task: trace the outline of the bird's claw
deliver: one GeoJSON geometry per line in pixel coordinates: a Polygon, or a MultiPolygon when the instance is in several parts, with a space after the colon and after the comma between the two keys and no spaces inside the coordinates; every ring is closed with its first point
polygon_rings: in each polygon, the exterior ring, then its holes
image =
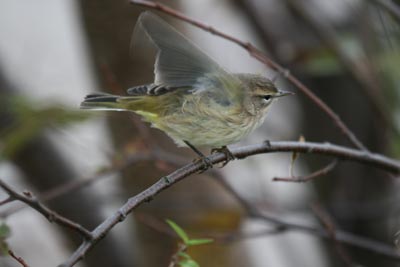
{"type": "Polygon", "coordinates": [[[221,153],[225,154],[226,158],[222,164],[221,168],[228,164],[228,162],[229,162],[235,159],[235,157],[229,149],[225,146],[224,146],[220,148],[213,148],[211,151],[212,155],[214,153],[221,153]]]}

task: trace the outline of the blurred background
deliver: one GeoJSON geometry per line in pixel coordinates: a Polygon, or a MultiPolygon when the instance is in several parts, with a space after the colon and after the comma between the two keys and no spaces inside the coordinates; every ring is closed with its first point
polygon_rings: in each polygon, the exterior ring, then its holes
{"type": "MultiPolygon", "coordinates": [[[[127,88],[153,81],[154,55],[145,47],[131,47],[131,37],[136,19],[145,9],[124,1],[18,0],[1,0],[0,9],[0,178],[18,189],[32,191],[51,208],[91,230],[131,197],[142,191],[163,176],[194,159],[196,155],[188,149],[176,147],[171,140],[158,130],[152,129],[137,116],[129,113],[80,112],[79,105],[86,94],[98,91],[123,94],[127,88]],[[150,151],[164,151],[168,160],[147,158],[150,151]]],[[[271,182],[274,176],[289,176],[290,153],[256,156],[233,162],[213,174],[208,172],[190,177],[163,192],[150,202],[142,205],[93,249],[78,266],[148,267],[168,265],[176,247],[177,240],[166,234],[164,221],[167,217],[179,224],[192,236],[217,238],[213,244],[196,247],[188,253],[202,266],[212,267],[317,266],[347,266],[330,241],[292,230],[272,235],[245,236],[273,227],[264,221],[249,219],[235,198],[217,182],[220,175],[245,199],[260,209],[286,219],[313,225],[321,224],[311,207],[317,205],[328,214],[337,228],[380,241],[395,247],[396,232],[400,230],[399,180],[373,168],[345,162],[341,163],[329,174],[306,183],[271,182]]],[[[174,1],[161,1],[222,31],[252,43],[289,70],[335,110],[370,150],[396,158],[400,155],[400,100],[399,6],[397,1],[371,0],[232,0],[174,1]]],[[[31,266],[56,266],[64,261],[81,242],[81,237],[49,222],[35,211],[17,202],[0,206],[1,223],[10,227],[10,234],[3,238],[11,249],[31,266]]],[[[329,118],[282,77],[277,77],[278,88],[299,93],[274,105],[263,125],[239,145],[261,142],[265,140],[297,140],[302,136],[308,141],[334,143],[351,146],[329,118]]],[[[158,13],[197,44],[225,68],[233,72],[260,73],[272,79],[276,74],[249,56],[246,51],[225,40],[158,13]]],[[[349,246],[342,247],[355,266],[400,266],[398,262],[349,246]]],[[[318,156],[300,156],[294,167],[294,175],[306,175],[328,164],[329,158],[318,156]]],[[[12,267],[21,265],[6,254],[0,257],[0,266],[12,267]]],[[[0,191],[1,200],[8,196],[0,191]]]]}

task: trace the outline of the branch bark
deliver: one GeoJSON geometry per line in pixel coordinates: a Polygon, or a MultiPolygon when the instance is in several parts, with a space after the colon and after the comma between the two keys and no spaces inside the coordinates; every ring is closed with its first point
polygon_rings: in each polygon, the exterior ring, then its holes
{"type": "Polygon", "coordinates": [[[36,199],[31,193],[26,191],[21,194],[12,188],[7,184],[4,181],[0,180],[0,187],[10,196],[7,200],[11,199],[12,200],[17,200],[23,202],[40,213],[47,218],[49,222],[53,222],[70,229],[78,233],[87,239],[91,239],[92,236],[90,231],[85,228],[81,225],[64,217],[48,208],[36,199]]]}
{"type": "Polygon", "coordinates": [[[325,175],[333,170],[336,166],[338,162],[337,160],[333,160],[331,163],[320,169],[308,175],[304,176],[300,176],[282,177],[275,177],[272,179],[273,181],[292,182],[299,182],[297,183],[303,182],[307,182],[317,177],[325,175]]]}
{"type": "MultiPolygon", "coordinates": [[[[236,158],[241,159],[254,155],[265,153],[284,152],[294,152],[332,156],[339,159],[354,161],[397,174],[400,174],[400,162],[391,159],[382,155],[348,148],[327,143],[323,144],[307,142],[266,142],[258,144],[229,149],[236,158]]],[[[91,233],[92,239],[84,241],[80,246],[61,267],[70,267],[74,265],[79,261],[117,224],[125,220],[128,215],[141,204],[152,200],[157,194],[183,179],[197,172],[204,170],[205,166],[202,162],[198,161],[184,166],[159,180],[151,186],[137,195],[132,197],[117,211],[95,228],[91,233]]],[[[359,237],[343,232],[338,232],[336,235],[338,241],[368,249],[382,255],[395,259],[400,260],[400,254],[387,246],[365,238],[359,237]]],[[[269,221],[277,224],[281,224],[293,230],[301,231],[320,236],[325,238],[329,238],[329,234],[323,229],[292,223],[286,222],[277,217],[259,215],[269,221]]],[[[215,153],[206,158],[213,164],[224,162],[227,159],[225,153],[215,153]]]]}

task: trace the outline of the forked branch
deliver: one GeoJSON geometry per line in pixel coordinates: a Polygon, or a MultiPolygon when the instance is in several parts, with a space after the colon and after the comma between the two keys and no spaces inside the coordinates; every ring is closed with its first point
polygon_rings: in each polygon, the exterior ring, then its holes
{"type": "MultiPolygon", "coordinates": [[[[381,155],[326,143],[324,144],[305,142],[265,142],[258,144],[245,146],[231,149],[232,154],[239,159],[258,154],[278,152],[291,152],[326,155],[345,160],[354,161],[397,174],[400,174],[400,163],[394,160],[381,155]]],[[[98,226],[91,233],[92,239],[84,241],[81,245],[61,267],[71,267],[84,257],[90,249],[94,247],[115,225],[125,220],[128,215],[141,204],[154,198],[157,194],[183,179],[197,172],[204,170],[205,165],[201,161],[188,164],[164,177],[148,188],[135,196],[131,197],[122,207],[98,226]]],[[[400,254],[387,246],[364,238],[353,236],[347,233],[341,232],[336,235],[338,241],[367,249],[379,254],[395,259],[400,260],[400,254]]],[[[271,217],[267,217],[263,215],[265,219],[275,223],[283,224],[292,230],[296,230],[324,237],[329,237],[329,234],[324,230],[310,226],[306,226],[293,223],[283,222],[279,218],[271,217]]],[[[216,153],[207,157],[212,164],[217,164],[225,161],[227,156],[223,153],[216,153]]]]}

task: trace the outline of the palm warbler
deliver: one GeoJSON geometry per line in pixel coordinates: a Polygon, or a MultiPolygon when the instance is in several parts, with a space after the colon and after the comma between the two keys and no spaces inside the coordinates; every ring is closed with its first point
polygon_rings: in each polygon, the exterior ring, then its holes
{"type": "Polygon", "coordinates": [[[136,27],[140,27],[155,46],[158,52],[155,63],[155,79],[154,83],[129,88],[127,92],[128,96],[118,96],[107,94],[93,94],[86,96],[80,107],[84,109],[131,111],[140,115],[154,127],[163,131],[174,140],[178,146],[188,145],[198,153],[194,146],[206,146],[214,148],[222,147],[237,142],[250,133],[262,123],[269,107],[278,98],[292,93],[277,90],[272,81],[260,75],[230,73],[222,68],[217,63],[181,34],[160,18],[149,12],[145,12],[139,17],[136,27]]]}

